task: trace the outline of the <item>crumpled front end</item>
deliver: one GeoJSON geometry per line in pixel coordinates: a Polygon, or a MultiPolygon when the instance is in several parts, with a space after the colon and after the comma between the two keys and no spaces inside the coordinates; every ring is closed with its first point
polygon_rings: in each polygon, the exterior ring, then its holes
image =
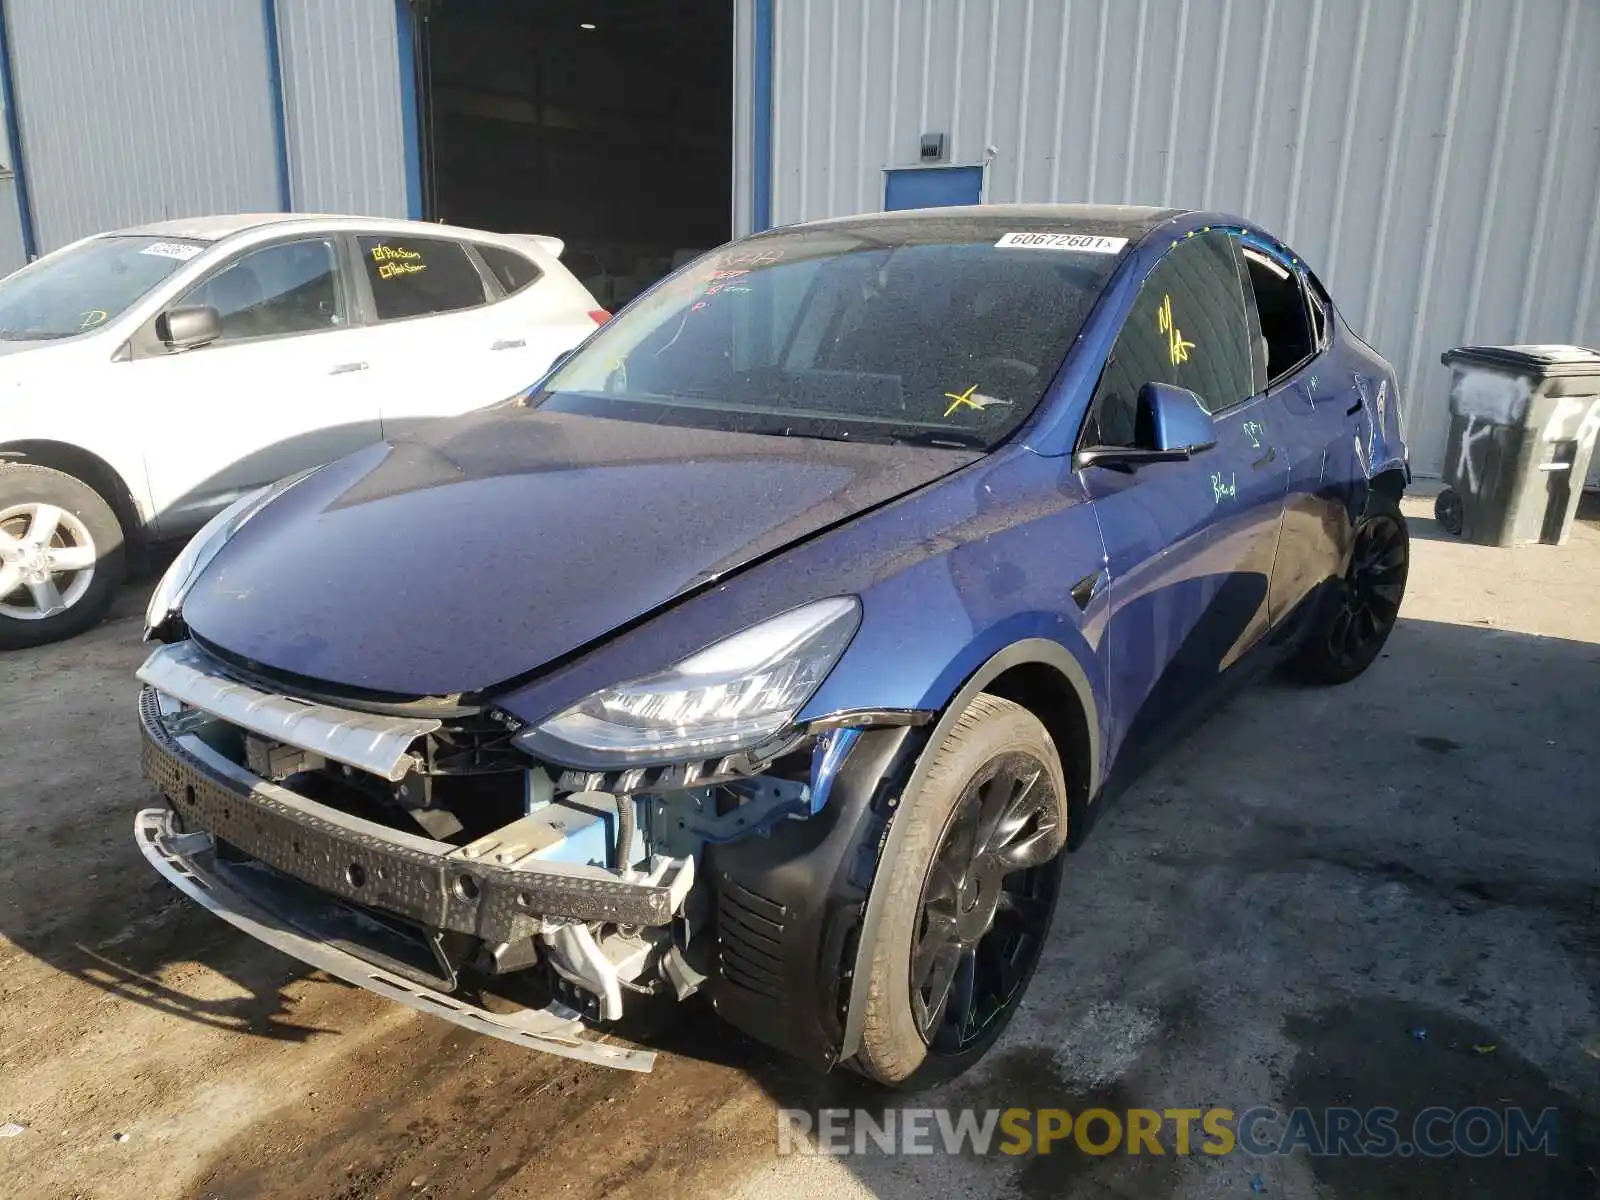
{"type": "Polygon", "coordinates": [[[770,756],[609,775],[570,772],[539,763],[512,745],[513,730],[487,713],[429,714],[366,711],[283,693],[214,659],[189,640],[158,649],[140,670],[144,770],[171,805],[138,813],[135,832],[143,854],[170,883],[245,932],[331,975],[476,1031],[547,1052],[624,1069],[649,1070],[654,1055],[593,1036],[649,996],[684,999],[718,972],[712,888],[695,884],[702,852],[813,814],[814,769],[838,770],[817,745],[849,744],[841,733],[800,736],[770,756]],[[477,1002],[484,991],[513,1000],[509,1013],[477,1002]]]}

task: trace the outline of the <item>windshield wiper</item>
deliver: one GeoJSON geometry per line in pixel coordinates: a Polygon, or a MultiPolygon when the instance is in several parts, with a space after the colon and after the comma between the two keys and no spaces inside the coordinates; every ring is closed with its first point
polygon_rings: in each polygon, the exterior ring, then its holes
{"type": "Polygon", "coordinates": [[[973,434],[958,430],[924,430],[913,433],[895,435],[892,439],[897,444],[943,448],[988,450],[988,440],[973,434]]]}

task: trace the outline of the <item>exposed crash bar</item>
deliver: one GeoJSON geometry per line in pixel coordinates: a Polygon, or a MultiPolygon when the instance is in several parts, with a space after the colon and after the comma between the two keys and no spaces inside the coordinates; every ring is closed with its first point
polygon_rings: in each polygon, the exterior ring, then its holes
{"type": "Polygon", "coordinates": [[[650,1072],[654,1053],[604,1043],[585,1037],[579,1014],[554,1002],[542,1009],[499,1014],[403,978],[323,941],[307,936],[230,887],[207,866],[215,845],[209,834],[175,835],[169,810],[149,808],[136,814],[135,837],[146,859],[172,885],[222,919],[276,949],[344,981],[376,993],[412,1009],[425,1012],[477,1032],[540,1051],[618,1069],[650,1072]]]}
{"type": "Polygon", "coordinates": [[[140,699],[144,772],[182,813],[189,828],[204,830],[255,859],[346,900],[373,905],[432,927],[476,935],[492,942],[514,941],[537,932],[546,916],[656,926],[672,921],[675,882],[634,882],[598,866],[540,860],[506,865],[457,857],[454,847],[348,814],[250,774],[191,734],[174,737],[164,726],[155,691],[147,690],[140,699]]]}
{"type": "Polygon", "coordinates": [[[417,737],[439,730],[442,722],[431,718],[406,718],[355,712],[262,691],[218,676],[216,665],[192,642],[186,641],[157,649],[136,673],[139,679],[162,693],[263,737],[309,751],[397,783],[416,763],[408,749],[417,737]]]}

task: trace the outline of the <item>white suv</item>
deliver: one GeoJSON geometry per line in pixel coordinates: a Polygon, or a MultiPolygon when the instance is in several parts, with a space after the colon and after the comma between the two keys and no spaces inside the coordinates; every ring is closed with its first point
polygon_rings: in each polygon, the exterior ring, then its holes
{"type": "Polygon", "coordinates": [[[188,535],[217,510],[248,490],[402,431],[419,420],[459,413],[506,398],[538,380],[557,356],[583,340],[608,314],[559,262],[560,240],[410,222],[272,213],[178,220],[95,236],[58,250],[0,282],[0,649],[39,644],[74,635],[101,619],[123,574],[127,546],[188,535]]]}

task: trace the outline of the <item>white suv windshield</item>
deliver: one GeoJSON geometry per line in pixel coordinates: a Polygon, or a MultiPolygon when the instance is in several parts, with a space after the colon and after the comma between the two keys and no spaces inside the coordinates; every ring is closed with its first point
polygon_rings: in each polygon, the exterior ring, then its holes
{"type": "Polygon", "coordinates": [[[955,217],[904,222],[870,220],[763,235],[709,254],[657,286],[596,334],[529,402],[542,408],[614,418],[758,433],[989,448],[1009,437],[1036,407],[1121,256],[1073,249],[1021,249],[996,246],[1006,227],[955,217]]]}
{"type": "Polygon", "coordinates": [[[120,235],[95,238],[49,261],[41,261],[0,281],[0,340],[61,339],[91,330],[115,317],[206,248],[206,243],[185,239],[120,235]]]}

